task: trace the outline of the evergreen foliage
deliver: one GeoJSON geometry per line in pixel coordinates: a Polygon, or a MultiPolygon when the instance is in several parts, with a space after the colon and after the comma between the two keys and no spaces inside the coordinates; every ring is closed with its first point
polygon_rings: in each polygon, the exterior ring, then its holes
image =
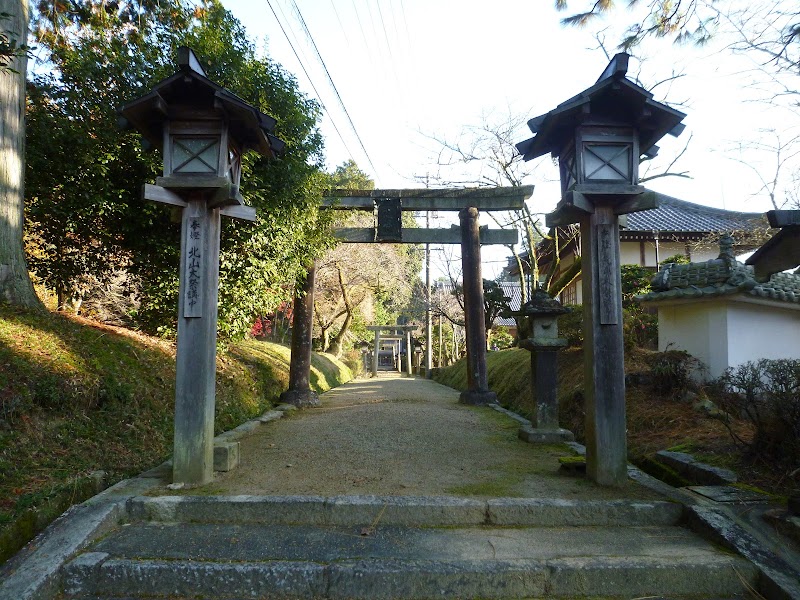
{"type": "Polygon", "coordinates": [[[273,161],[247,154],[243,162],[242,193],[247,203],[259,210],[256,225],[223,218],[220,260],[219,331],[221,338],[240,338],[248,331],[257,315],[271,312],[281,301],[290,299],[297,276],[309,259],[322,251],[328,242],[318,209],[322,182],[323,144],[317,125],[320,114],[317,104],[300,93],[295,79],[267,57],[259,56],[240,23],[215,0],[196,7],[168,1],[141,11],[134,27],[129,14],[100,15],[86,2],[87,12],[70,20],[40,14],[39,25],[52,69],[29,83],[28,246],[32,270],[48,288],[56,290],[61,308],[101,289],[124,272],[126,292],[136,294],[138,309],[126,315],[132,325],[170,336],[175,330],[178,280],[179,226],[171,220],[169,209],[141,201],[141,185],[159,175],[160,155],[143,153],[138,134],[118,129],[116,110],[176,70],[173,60],[178,46],[189,45],[202,60],[209,78],[278,120],[276,134],[287,143],[286,154],[273,161]]]}

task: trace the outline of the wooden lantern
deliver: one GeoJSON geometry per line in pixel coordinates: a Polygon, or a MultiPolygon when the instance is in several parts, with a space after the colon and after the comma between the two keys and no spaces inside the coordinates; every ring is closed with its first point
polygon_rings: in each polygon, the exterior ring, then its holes
{"type": "MultiPolygon", "coordinates": [[[[283,151],[285,144],[273,135],[275,120],[208,79],[195,55],[188,47],[179,48],[178,62],[180,69],[176,74],[160,82],[147,94],[125,105],[121,110],[123,125],[140,131],[150,146],[163,151],[163,176],[158,178],[155,186],[147,185],[144,198],[168,203],[169,194],[163,191],[190,190],[205,192],[208,208],[244,205],[240,192],[242,155],[250,149],[270,158],[283,151]]],[[[244,218],[246,210],[229,215],[244,218]]]]}
{"type": "Polygon", "coordinates": [[[646,192],[639,184],[638,166],[643,156],[653,158],[658,152],[656,142],[666,134],[678,135],[685,129],[681,122],[685,114],[652,99],[652,94],[626,77],[629,56],[623,53],[616,55],[595,84],[547,113],[529,120],[528,125],[535,136],[516,145],[526,161],[548,153],[559,161],[562,199],[556,211],[548,216],[548,225],[563,225],[580,221],[580,212],[591,212],[591,200],[587,201],[586,196],[616,197],[618,214],[655,207],[654,200],[650,197],[651,206],[631,199],[646,192]]]}

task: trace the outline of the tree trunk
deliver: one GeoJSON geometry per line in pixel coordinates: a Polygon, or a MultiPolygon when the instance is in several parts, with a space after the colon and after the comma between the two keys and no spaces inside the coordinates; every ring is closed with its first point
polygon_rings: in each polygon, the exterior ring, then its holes
{"type": "Polygon", "coordinates": [[[327,351],[332,354],[337,358],[341,358],[344,341],[353,320],[353,307],[351,303],[343,277],[341,268],[337,264],[338,278],[340,288],[345,306],[346,316],[344,321],[339,331],[330,342],[330,346],[327,351]]]}
{"type": "Polygon", "coordinates": [[[345,336],[348,332],[353,320],[352,312],[348,311],[344,321],[338,333],[331,339],[329,348],[328,348],[327,352],[333,355],[337,358],[341,358],[345,336]]]}
{"type": "MultiPolygon", "coordinates": [[[[24,126],[26,58],[24,54],[13,60],[10,66],[17,72],[0,73],[0,299],[12,304],[34,308],[42,308],[41,303],[35,293],[28,272],[23,249],[25,146],[25,133],[24,126]]],[[[11,17],[0,21],[0,27],[11,39],[21,45],[25,44],[27,35],[28,5],[27,0],[0,0],[0,13],[8,13],[11,17]]]]}

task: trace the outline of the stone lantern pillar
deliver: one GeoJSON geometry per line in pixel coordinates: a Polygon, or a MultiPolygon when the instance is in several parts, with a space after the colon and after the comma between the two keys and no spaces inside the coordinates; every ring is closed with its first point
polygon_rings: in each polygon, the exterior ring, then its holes
{"type": "Polygon", "coordinates": [[[531,352],[531,386],[534,408],[534,417],[530,426],[522,426],[519,431],[519,438],[529,442],[554,443],[574,440],[574,436],[570,431],[560,428],[559,421],[557,389],[557,360],[559,350],[567,344],[566,340],[558,337],[558,317],[570,311],[541,289],[536,289],[532,295],[532,299],[521,307],[520,312],[511,314],[525,317],[529,320],[531,337],[520,341],[520,347],[531,352]]]}

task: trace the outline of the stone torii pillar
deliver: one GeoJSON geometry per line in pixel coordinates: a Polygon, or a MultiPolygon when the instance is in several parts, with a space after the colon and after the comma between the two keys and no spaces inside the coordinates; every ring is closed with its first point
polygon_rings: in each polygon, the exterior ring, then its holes
{"type": "Polygon", "coordinates": [[[374,329],[374,347],[373,352],[372,373],[372,377],[377,377],[378,366],[381,337],[381,329],[374,329]]]}
{"type": "Polygon", "coordinates": [[[298,283],[294,301],[292,337],[291,344],[291,356],[289,380],[289,389],[281,394],[280,400],[301,408],[321,406],[318,395],[310,387],[310,377],[312,345],[315,271],[317,265],[313,262],[308,265],[306,274],[298,283]]]}
{"type": "Polygon", "coordinates": [[[413,374],[412,365],[412,355],[411,330],[406,328],[405,332],[406,354],[406,373],[410,378],[413,374]]]}
{"type": "Polygon", "coordinates": [[[459,212],[462,240],[462,270],[464,297],[465,326],[467,342],[467,371],[468,389],[460,394],[460,403],[477,405],[497,403],[497,395],[488,388],[485,314],[480,246],[480,232],[478,220],[479,213],[475,207],[468,207],[459,212]]]}

